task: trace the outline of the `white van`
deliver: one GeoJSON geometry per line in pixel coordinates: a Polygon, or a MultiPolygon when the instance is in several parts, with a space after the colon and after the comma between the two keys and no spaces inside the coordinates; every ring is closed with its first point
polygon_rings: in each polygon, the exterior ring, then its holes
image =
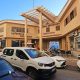
{"type": "Polygon", "coordinates": [[[4,48],[2,52],[4,54],[0,56],[5,59],[12,64],[12,65],[20,68],[24,71],[27,71],[25,72],[29,74],[27,75],[29,75],[33,78],[35,78],[37,74],[37,76],[47,77],[56,72],[55,63],[48,55],[39,53],[36,49],[32,48],[24,47],[8,47],[4,48]]]}

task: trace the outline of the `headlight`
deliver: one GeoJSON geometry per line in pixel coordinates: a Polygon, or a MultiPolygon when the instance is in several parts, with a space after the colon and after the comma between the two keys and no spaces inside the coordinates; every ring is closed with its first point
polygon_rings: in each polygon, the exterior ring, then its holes
{"type": "Polygon", "coordinates": [[[38,65],[42,67],[44,64],[42,63],[38,63],[38,65]]]}

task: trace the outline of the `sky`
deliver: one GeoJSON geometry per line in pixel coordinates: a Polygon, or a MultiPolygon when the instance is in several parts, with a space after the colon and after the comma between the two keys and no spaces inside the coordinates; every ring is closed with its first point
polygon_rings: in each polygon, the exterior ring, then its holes
{"type": "MultiPolygon", "coordinates": [[[[20,15],[21,13],[26,12],[29,10],[33,8],[33,0],[0,0],[0,20],[9,19],[14,20],[18,20],[25,19],[21,16],[20,15]]],[[[41,6],[43,6],[51,12],[55,14],[56,15],[58,15],[62,9],[65,4],[66,4],[67,0],[34,0],[34,7],[41,6]]]]}

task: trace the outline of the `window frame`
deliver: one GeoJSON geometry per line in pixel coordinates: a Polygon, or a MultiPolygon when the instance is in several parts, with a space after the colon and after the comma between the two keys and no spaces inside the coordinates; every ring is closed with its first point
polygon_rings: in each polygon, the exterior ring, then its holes
{"type": "Polygon", "coordinates": [[[77,13],[77,9],[75,8],[74,8],[67,17],[64,21],[64,26],[65,26],[72,20],[76,17],[77,13]]]}
{"type": "Polygon", "coordinates": [[[74,12],[74,10],[72,10],[70,14],[70,21],[75,17],[74,12]]]}
{"type": "Polygon", "coordinates": [[[60,26],[56,26],[56,31],[60,31],[60,26]]]}
{"type": "Polygon", "coordinates": [[[78,38],[80,40],[80,36],[76,37],[76,47],[79,51],[80,49],[80,41],[78,41],[78,38]]]}
{"type": "MultiPolygon", "coordinates": [[[[15,53],[16,57],[18,57],[20,59],[29,60],[29,57],[24,53],[24,51],[17,49],[16,50],[16,55],[15,53]],[[23,52],[22,54],[26,55],[24,57],[26,58],[21,58],[18,56],[17,55],[17,51],[19,51],[23,52]]],[[[18,52],[18,54],[19,54],[19,53],[18,52]]]]}
{"type": "Polygon", "coordinates": [[[8,56],[13,56],[14,53],[14,49],[4,49],[3,54],[8,56]],[[13,50],[13,53],[10,55],[9,54],[8,50],[13,50]],[[4,51],[7,50],[6,52],[4,51]],[[5,54],[5,53],[6,53],[7,54],[5,54]]]}
{"type": "Polygon", "coordinates": [[[18,33],[22,33],[23,32],[24,34],[25,30],[26,29],[19,27],[12,27],[11,29],[11,33],[12,32],[16,33],[14,32],[18,33]]]}
{"type": "Polygon", "coordinates": [[[50,27],[46,27],[46,32],[50,32],[50,27]]]}

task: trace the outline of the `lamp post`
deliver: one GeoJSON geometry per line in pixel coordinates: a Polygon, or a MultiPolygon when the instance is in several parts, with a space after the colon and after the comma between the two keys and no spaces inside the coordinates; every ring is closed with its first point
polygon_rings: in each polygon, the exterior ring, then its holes
{"type": "Polygon", "coordinates": [[[34,7],[34,0],[33,1],[33,9],[34,7]]]}

